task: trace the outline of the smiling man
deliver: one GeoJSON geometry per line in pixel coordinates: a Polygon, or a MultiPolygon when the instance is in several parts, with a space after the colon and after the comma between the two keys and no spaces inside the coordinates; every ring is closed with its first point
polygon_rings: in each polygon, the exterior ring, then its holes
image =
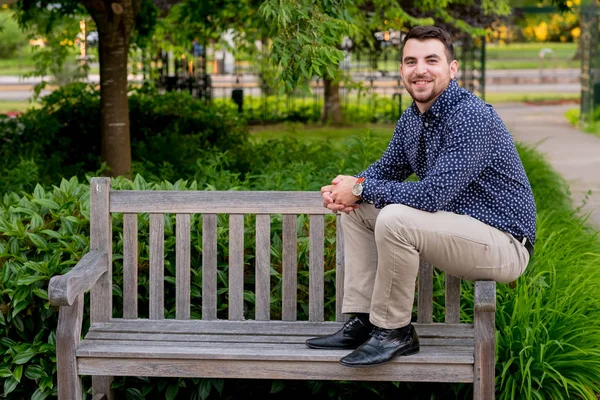
{"type": "Polygon", "coordinates": [[[419,351],[419,336],[410,322],[420,257],[452,275],[471,280],[482,279],[511,282],[524,272],[532,254],[536,228],[536,210],[531,188],[511,135],[493,108],[468,91],[459,87],[455,79],[458,69],[450,36],[438,27],[425,26],[412,29],[403,41],[401,73],[404,85],[414,101],[397,123],[392,139],[380,159],[355,176],[339,175],[321,189],[324,206],[336,212],[344,212],[342,220],[345,242],[346,271],[343,312],[353,315],[341,330],[331,335],[309,339],[306,343],[310,348],[355,350],[340,360],[344,366],[358,367],[382,364],[399,355],[409,355],[419,351]],[[405,181],[414,172],[419,181],[405,181]]]}

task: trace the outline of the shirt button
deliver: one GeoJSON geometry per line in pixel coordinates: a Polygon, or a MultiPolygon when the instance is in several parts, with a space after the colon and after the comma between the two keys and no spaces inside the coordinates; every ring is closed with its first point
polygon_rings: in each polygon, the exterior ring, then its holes
{"type": "Polygon", "coordinates": [[[429,126],[428,122],[425,122],[424,124],[427,128],[429,126]]]}

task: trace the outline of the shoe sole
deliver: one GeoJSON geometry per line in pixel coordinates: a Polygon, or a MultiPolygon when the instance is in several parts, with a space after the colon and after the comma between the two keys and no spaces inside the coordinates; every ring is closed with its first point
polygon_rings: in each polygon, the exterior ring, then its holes
{"type": "Polygon", "coordinates": [[[305,343],[307,347],[314,349],[331,350],[353,350],[357,349],[360,345],[358,345],[351,347],[335,347],[319,346],[311,345],[307,343],[305,343]]]}
{"type": "Polygon", "coordinates": [[[419,352],[420,351],[420,347],[414,347],[412,348],[406,349],[406,350],[395,355],[389,359],[389,360],[377,363],[367,364],[347,364],[343,362],[340,359],[340,364],[341,364],[346,367],[355,368],[364,368],[373,367],[385,364],[389,362],[398,356],[407,356],[415,354],[419,352]]]}

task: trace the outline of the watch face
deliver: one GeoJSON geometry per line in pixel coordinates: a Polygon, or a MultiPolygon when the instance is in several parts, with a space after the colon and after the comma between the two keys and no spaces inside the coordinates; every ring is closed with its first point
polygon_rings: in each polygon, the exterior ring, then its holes
{"type": "Polygon", "coordinates": [[[355,196],[360,197],[362,194],[363,188],[362,184],[358,183],[357,183],[353,186],[352,190],[352,194],[355,196]]]}

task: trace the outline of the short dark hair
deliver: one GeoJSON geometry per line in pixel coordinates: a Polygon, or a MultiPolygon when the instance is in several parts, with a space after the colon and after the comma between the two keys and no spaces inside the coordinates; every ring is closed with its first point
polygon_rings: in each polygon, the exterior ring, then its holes
{"type": "Polygon", "coordinates": [[[402,44],[402,56],[403,54],[404,46],[409,39],[425,40],[428,39],[436,39],[440,41],[444,46],[446,50],[446,55],[448,59],[448,63],[454,60],[454,47],[450,35],[444,30],[438,27],[434,26],[419,26],[411,29],[408,34],[404,38],[402,44]]]}

